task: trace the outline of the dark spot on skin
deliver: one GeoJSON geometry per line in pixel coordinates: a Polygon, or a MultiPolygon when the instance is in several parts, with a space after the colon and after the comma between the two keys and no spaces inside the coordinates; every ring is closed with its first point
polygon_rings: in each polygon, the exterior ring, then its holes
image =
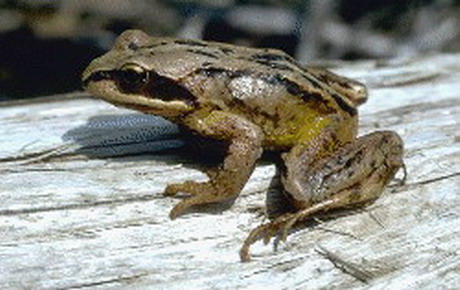
{"type": "Polygon", "coordinates": [[[333,140],[338,140],[338,138],[336,132],[331,132],[330,135],[330,139],[333,140]]]}
{"type": "Polygon", "coordinates": [[[347,167],[345,168],[351,167],[353,159],[352,161],[352,159],[348,159],[344,166],[347,167]]]}
{"type": "Polygon", "coordinates": [[[141,49],[149,49],[157,47],[162,46],[169,44],[169,42],[165,41],[161,41],[160,43],[156,43],[148,45],[140,46],[138,47],[141,49]]]}
{"type": "Polygon", "coordinates": [[[228,55],[235,52],[233,49],[229,48],[224,48],[226,47],[222,48],[221,46],[220,50],[225,54],[228,55]]]}
{"type": "Polygon", "coordinates": [[[287,63],[300,70],[303,71],[302,67],[297,62],[296,60],[289,56],[288,55],[272,53],[260,53],[252,55],[251,54],[250,60],[252,60],[260,64],[267,65],[275,69],[284,70],[292,72],[295,70],[293,68],[285,64],[286,63],[287,63]]]}
{"type": "Polygon", "coordinates": [[[211,67],[207,67],[209,68],[200,68],[196,70],[195,70],[194,74],[203,74],[208,77],[214,77],[220,75],[225,75],[232,79],[244,76],[251,76],[249,75],[255,76],[255,73],[249,70],[234,70],[234,71],[223,68],[211,67]]]}
{"type": "Polygon", "coordinates": [[[203,66],[209,66],[213,64],[212,62],[206,61],[207,62],[203,62],[202,65],[203,66]]]}
{"type": "Polygon", "coordinates": [[[280,123],[281,119],[280,114],[276,111],[271,114],[270,114],[266,112],[262,112],[262,115],[268,120],[270,120],[275,128],[280,126],[280,123]]]}
{"type": "Polygon", "coordinates": [[[131,50],[135,51],[139,49],[138,43],[137,45],[135,42],[131,42],[130,44],[129,42],[128,48],[131,50]]]}
{"type": "Polygon", "coordinates": [[[322,87],[319,82],[305,73],[303,73],[301,74],[303,78],[309,82],[312,86],[318,89],[323,89],[323,85],[322,87]]]}
{"type": "Polygon", "coordinates": [[[175,40],[174,43],[181,45],[198,46],[203,47],[207,47],[208,45],[204,43],[198,41],[185,39],[183,40],[175,40]]]}
{"type": "Polygon", "coordinates": [[[315,74],[315,78],[319,80],[319,81],[326,82],[327,82],[327,80],[324,74],[315,74]]]}
{"type": "Polygon", "coordinates": [[[252,59],[256,60],[275,61],[285,61],[297,65],[296,61],[292,58],[289,56],[281,54],[269,53],[259,53],[251,56],[252,59]]]}
{"type": "Polygon", "coordinates": [[[212,53],[205,51],[204,51],[197,49],[187,49],[188,52],[200,55],[206,56],[212,58],[217,59],[220,58],[216,55],[212,53]]]}
{"type": "Polygon", "coordinates": [[[227,74],[231,73],[227,70],[222,68],[210,67],[208,68],[200,68],[196,70],[195,70],[194,74],[203,74],[208,77],[213,77],[220,74],[227,74]]]}
{"type": "Polygon", "coordinates": [[[348,89],[352,89],[352,87],[349,82],[340,81],[334,74],[328,75],[323,73],[319,73],[314,75],[316,79],[328,84],[329,85],[333,85],[335,84],[341,87],[348,89]]]}
{"type": "Polygon", "coordinates": [[[248,76],[252,76],[255,78],[259,78],[263,79],[263,75],[262,74],[258,74],[248,69],[245,69],[241,70],[237,70],[230,73],[232,74],[230,74],[232,78],[236,78],[248,76]]]}
{"type": "Polygon", "coordinates": [[[315,92],[311,92],[307,91],[300,86],[295,82],[288,79],[278,74],[271,76],[267,78],[262,78],[265,80],[269,83],[276,85],[280,85],[284,87],[289,93],[295,96],[299,96],[300,97],[306,101],[312,99],[317,100],[315,101],[323,102],[324,100],[323,96],[319,93],[315,92]]]}
{"type": "Polygon", "coordinates": [[[331,95],[340,108],[352,116],[354,116],[358,113],[357,112],[356,108],[350,105],[344,101],[342,97],[334,93],[331,94],[331,95]]]}
{"type": "Polygon", "coordinates": [[[305,93],[299,85],[293,82],[286,79],[282,79],[281,81],[286,89],[290,94],[298,96],[302,96],[306,94],[305,93]]]}
{"type": "Polygon", "coordinates": [[[276,122],[280,119],[278,114],[272,115],[262,110],[258,107],[248,107],[245,101],[235,98],[231,98],[228,103],[229,106],[233,108],[238,108],[246,112],[250,115],[256,115],[263,116],[266,120],[270,120],[274,122],[274,124],[278,124],[276,122]]]}
{"type": "Polygon", "coordinates": [[[276,64],[271,64],[271,67],[278,70],[282,70],[292,72],[294,72],[294,70],[290,67],[286,65],[282,64],[274,63],[276,64]]]}
{"type": "Polygon", "coordinates": [[[229,101],[230,106],[236,108],[238,107],[245,108],[246,106],[245,102],[243,100],[236,98],[231,98],[229,101]]]}
{"type": "Polygon", "coordinates": [[[352,161],[357,164],[361,162],[363,158],[363,153],[362,149],[361,149],[357,151],[350,160],[354,160],[352,161]]]}
{"type": "Polygon", "coordinates": [[[272,62],[261,60],[256,60],[255,62],[262,65],[269,67],[273,69],[282,70],[292,72],[294,72],[294,70],[290,67],[284,64],[276,63],[277,62],[272,62]]]}
{"type": "Polygon", "coordinates": [[[348,203],[351,204],[359,204],[361,202],[362,192],[363,194],[361,186],[359,184],[355,184],[351,190],[351,194],[350,194],[348,203]]]}
{"type": "Polygon", "coordinates": [[[342,87],[344,87],[348,89],[351,89],[352,87],[350,84],[350,82],[342,82],[335,80],[337,81],[333,81],[338,84],[342,87]]]}

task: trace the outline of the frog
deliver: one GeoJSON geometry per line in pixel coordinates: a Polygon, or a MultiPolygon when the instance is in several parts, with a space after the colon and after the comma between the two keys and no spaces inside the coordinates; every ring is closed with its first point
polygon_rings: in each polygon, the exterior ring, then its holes
{"type": "Polygon", "coordinates": [[[324,68],[304,65],[282,51],[271,48],[253,48],[223,43],[164,37],[152,37],[140,30],[127,30],[118,37],[112,49],[91,62],[82,74],[83,87],[92,95],[118,106],[160,116],[184,128],[193,134],[221,142],[225,153],[222,163],[206,173],[209,180],[200,182],[191,180],[167,185],[163,194],[168,196],[187,195],[170,210],[169,218],[174,219],[201,205],[224,203],[236,199],[251,176],[263,152],[274,152],[280,156],[275,169],[281,185],[280,195],[289,208],[269,221],[253,229],[243,243],[239,253],[241,261],[251,260],[250,246],[261,239],[268,243],[273,237],[280,237],[284,242],[291,229],[316,214],[331,210],[364,206],[376,200],[401,168],[405,169],[403,159],[404,143],[396,132],[387,130],[377,131],[358,137],[358,107],[367,101],[368,95],[365,85],[357,81],[334,73],[324,68]]]}

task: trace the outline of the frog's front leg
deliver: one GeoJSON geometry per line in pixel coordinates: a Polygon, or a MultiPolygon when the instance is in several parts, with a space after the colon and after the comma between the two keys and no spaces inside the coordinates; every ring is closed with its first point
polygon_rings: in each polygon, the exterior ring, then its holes
{"type": "Polygon", "coordinates": [[[168,195],[173,195],[179,192],[183,192],[192,195],[192,196],[182,201],[173,208],[170,213],[172,220],[181,214],[191,206],[226,201],[235,198],[240,192],[253,171],[256,163],[262,152],[262,144],[263,134],[258,126],[239,116],[219,111],[214,111],[204,118],[188,120],[188,127],[193,128],[199,134],[224,141],[228,143],[228,152],[221,166],[208,175],[210,180],[206,182],[187,181],[180,184],[169,184],[164,192],[168,195]]]}
{"type": "Polygon", "coordinates": [[[298,222],[304,220],[313,214],[336,208],[352,207],[366,204],[373,201],[379,197],[385,187],[395,175],[399,168],[404,166],[402,158],[403,152],[403,142],[395,132],[385,131],[370,134],[359,138],[354,142],[345,145],[327,156],[321,148],[328,148],[322,143],[327,142],[328,138],[320,137],[321,141],[315,140],[315,144],[320,146],[294,147],[290,153],[284,156],[286,169],[282,181],[286,192],[292,201],[293,205],[297,208],[297,212],[284,214],[271,222],[260,226],[252,231],[243,244],[240,254],[243,261],[249,260],[249,248],[251,244],[260,239],[264,239],[266,243],[281,231],[283,233],[281,240],[285,239],[289,229],[298,222]]]}

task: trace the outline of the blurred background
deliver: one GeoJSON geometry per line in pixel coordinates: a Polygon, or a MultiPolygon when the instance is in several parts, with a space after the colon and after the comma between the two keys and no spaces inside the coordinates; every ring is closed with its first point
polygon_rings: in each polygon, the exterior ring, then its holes
{"type": "Polygon", "coordinates": [[[249,46],[279,48],[305,63],[336,59],[347,60],[397,58],[436,52],[458,52],[460,47],[460,0],[252,0],[37,0],[0,0],[0,101],[41,96],[81,90],[80,74],[89,62],[109,49],[117,35],[127,29],[134,28],[141,29],[154,36],[169,36],[220,41],[249,46]]]}

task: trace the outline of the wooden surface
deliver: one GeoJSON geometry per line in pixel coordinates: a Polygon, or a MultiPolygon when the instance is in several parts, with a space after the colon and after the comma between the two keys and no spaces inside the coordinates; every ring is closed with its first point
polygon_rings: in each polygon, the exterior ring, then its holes
{"type": "Polygon", "coordinates": [[[179,200],[161,195],[166,183],[194,179],[204,179],[204,175],[195,169],[201,165],[173,153],[145,153],[146,147],[131,141],[130,136],[136,136],[135,141],[145,137],[160,148],[164,145],[178,146],[176,132],[161,126],[145,131],[146,121],[138,114],[134,127],[122,129],[126,115],[136,117],[132,112],[115,108],[100,101],[82,97],[64,97],[42,102],[3,105],[0,110],[0,289],[111,288],[130,287],[162,289],[341,289],[345,288],[372,289],[455,289],[460,284],[460,55],[435,55],[379,63],[371,62],[345,65],[335,71],[365,82],[370,87],[370,101],[361,108],[361,134],[380,129],[396,130],[405,140],[408,178],[404,186],[393,185],[371,206],[340,217],[321,220],[318,224],[296,231],[274,252],[272,243],[266,246],[259,242],[252,248],[253,262],[239,263],[238,251],[242,242],[250,230],[266,220],[261,213],[267,187],[274,170],[272,164],[261,162],[241,195],[230,209],[219,213],[200,212],[187,215],[171,222],[167,216],[170,209],[179,200]],[[148,133],[152,131],[165,133],[168,137],[156,139],[148,133]],[[107,150],[95,155],[89,154],[102,148],[107,150]],[[123,143],[134,147],[125,149],[123,143]],[[122,134],[113,138],[110,134],[122,134]]]}

